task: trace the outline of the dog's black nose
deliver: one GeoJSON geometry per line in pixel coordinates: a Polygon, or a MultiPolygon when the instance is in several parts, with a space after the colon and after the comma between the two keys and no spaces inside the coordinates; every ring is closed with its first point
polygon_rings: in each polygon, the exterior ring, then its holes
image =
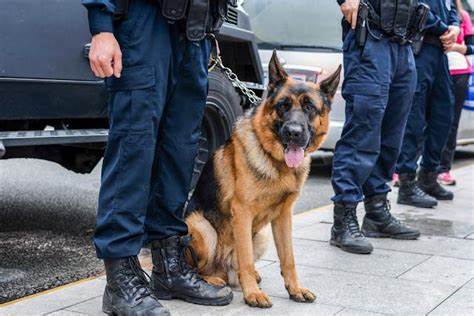
{"type": "Polygon", "coordinates": [[[303,131],[303,126],[299,124],[286,124],[283,129],[284,137],[289,141],[298,141],[302,137],[304,130],[303,131]]]}

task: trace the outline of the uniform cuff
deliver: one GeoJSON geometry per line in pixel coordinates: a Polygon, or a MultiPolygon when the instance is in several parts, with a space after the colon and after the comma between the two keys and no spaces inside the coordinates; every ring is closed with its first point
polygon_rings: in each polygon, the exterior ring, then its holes
{"type": "Polygon", "coordinates": [[[447,30],[448,32],[448,26],[444,23],[440,23],[439,27],[438,28],[438,33],[439,31],[438,35],[443,35],[447,30]]]}
{"type": "Polygon", "coordinates": [[[92,7],[88,9],[89,26],[91,34],[94,35],[103,32],[108,32],[113,33],[114,27],[114,18],[112,14],[104,10],[100,7],[92,7]]]}
{"type": "Polygon", "coordinates": [[[467,55],[472,55],[473,53],[473,47],[474,49],[473,45],[467,45],[466,54],[467,55]]]}
{"type": "Polygon", "coordinates": [[[340,6],[341,5],[346,1],[344,0],[337,0],[337,2],[340,6]]]}

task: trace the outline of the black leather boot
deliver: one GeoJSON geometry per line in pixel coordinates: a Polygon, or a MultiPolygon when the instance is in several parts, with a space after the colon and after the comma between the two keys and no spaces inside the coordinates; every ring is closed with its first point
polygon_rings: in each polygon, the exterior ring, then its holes
{"type": "Polygon", "coordinates": [[[447,190],[440,184],[439,184],[437,180],[438,174],[436,171],[427,171],[421,168],[418,174],[418,182],[421,189],[426,193],[438,200],[453,200],[454,196],[453,192],[447,190]]]}
{"type": "Polygon", "coordinates": [[[366,214],[363,221],[362,231],[366,237],[381,238],[389,238],[411,240],[416,239],[420,236],[420,232],[418,230],[412,229],[402,223],[392,216],[390,212],[391,206],[386,194],[381,194],[370,197],[364,200],[366,214]]]}
{"type": "Polygon", "coordinates": [[[129,316],[166,316],[170,315],[169,311],[160,304],[149,288],[148,280],[146,279],[145,274],[141,268],[137,256],[125,258],[104,260],[107,278],[107,283],[103,297],[103,312],[110,315],[129,316]]]}
{"type": "Polygon", "coordinates": [[[397,202],[399,204],[409,205],[417,207],[426,208],[434,208],[437,204],[437,200],[425,193],[419,186],[416,180],[416,174],[399,174],[399,182],[400,184],[398,197],[397,202]]]}
{"type": "Polygon", "coordinates": [[[369,254],[374,250],[370,243],[360,231],[356,213],[356,205],[352,206],[346,205],[339,203],[335,203],[334,208],[334,223],[331,230],[331,234],[330,245],[338,247],[345,251],[360,254],[369,254]]]}
{"type": "Polygon", "coordinates": [[[233,298],[233,294],[231,288],[227,286],[220,287],[212,285],[203,280],[194,269],[193,270],[186,260],[185,255],[187,249],[196,262],[192,249],[188,246],[191,240],[191,236],[174,236],[163,240],[152,242],[152,250],[153,270],[151,280],[152,288],[155,295],[160,299],[168,300],[176,298],[189,302],[197,304],[219,306],[229,304],[233,298]]]}

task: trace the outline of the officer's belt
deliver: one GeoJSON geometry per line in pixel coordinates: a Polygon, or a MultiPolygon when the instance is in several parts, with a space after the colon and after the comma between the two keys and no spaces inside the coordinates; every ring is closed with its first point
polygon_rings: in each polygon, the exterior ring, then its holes
{"type": "Polygon", "coordinates": [[[370,27],[371,31],[376,31],[382,35],[380,36],[382,36],[389,39],[390,41],[403,45],[409,44],[409,41],[405,38],[403,38],[399,36],[391,34],[388,34],[382,30],[380,24],[377,20],[370,17],[368,22],[370,27]]]}
{"type": "MultiPolygon", "coordinates": [[[[384,29],[381,23],[381,15],[374,9],[372,5],[368,5],[369,10],[368,23],[371,30],[376,30],[385,37],[389,39],[390,41],[395,42],[401,45],[409,44],[411,39],[407,38],[408,29],[403,30],[398,27],[398,32],[406,34],[404,36],[398,35],[394,33],[387,33],[384,29]]],[[[396,22],[394,19],[393,23],[395,23],[396,22]]]]}

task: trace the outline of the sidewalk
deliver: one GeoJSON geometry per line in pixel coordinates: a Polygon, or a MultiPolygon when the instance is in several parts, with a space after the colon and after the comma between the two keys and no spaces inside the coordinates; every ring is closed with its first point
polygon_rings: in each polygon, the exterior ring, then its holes
{"type": "MultiPolygon", "coordinates": [[[[262,287],[272,298],[274,307],[265,310],[250,308],[245,305],[240,292],[235,290],[233,304],[223,307],[206,307],[189,304],[178,301],[162,302],[171,309],[172,315],[262,315],[368,315],[396,314],[411,315],[474,315],[474,164],[455,171],[459,185],[453,189],[456,195],[454,202],[441,202],[437,208],[428,210],[396,205],[396,190],[391,196],[393,212],[399,218],[422,231],[423,235],[418,241],[379,240],[371,239],[375,249],[370,256],[349,254],[328,245],[329,234],[332,221],[331,206],[317,209],[295,216],[293,225],[295,253],[298,273],[302,284],[319,295],[315,304],[301,304],[289,300],[280,275],[277,256],[273,247],[256,266],[263,278],[262,287]]],[[[17,301],[0,307],[0,315],[101,315],[101,296],[105,283],[104,276],[94,279],[82,281],[17,301]]],[[[358,216],[362,219],[363,211],[358,216]]]]}

